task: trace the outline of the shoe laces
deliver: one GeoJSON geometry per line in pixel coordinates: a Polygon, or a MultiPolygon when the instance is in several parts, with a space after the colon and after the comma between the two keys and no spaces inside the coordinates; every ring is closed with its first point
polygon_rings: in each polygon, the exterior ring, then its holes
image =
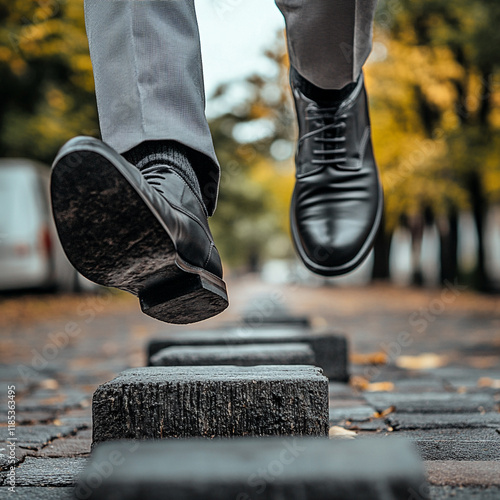
{"type": "Polygon", "coordinates": [[[345,146],[346,140],[345,132],[347,115],[337,113],[339,107],[320,107],[316,105],[310,105],[307,109],[306,120],[310,121],[314,120],[320,122],[320,127],[314,132],[314,141],[319,148],[313,147],[313,153],[314,157],[311,162],[316,165],[331,166],[345,165],[347,158],[346,156],[347,150],[345,146]]]}

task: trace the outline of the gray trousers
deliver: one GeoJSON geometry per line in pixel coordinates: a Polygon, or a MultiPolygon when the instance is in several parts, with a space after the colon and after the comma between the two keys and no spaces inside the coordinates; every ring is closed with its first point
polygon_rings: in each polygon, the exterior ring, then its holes
{"type": "MultiPolygon", "coordinates": [[[[220,171],[205,114],[205,100],[199,35],[194,4],[194,0],[85,0],[86,25],[94,74],[101,133],[104,141],[121,153],[147,140],[174,140],[188,146],[199,153],[202,160],[195,166],[202,185],[210,214],[215,209],[220,171]]],[[[372,24],[376,0],[275,0],[285,18],[290,62],[302,76],[320,88],[337,89],[356,80],[371,49],[372,24]]]]}

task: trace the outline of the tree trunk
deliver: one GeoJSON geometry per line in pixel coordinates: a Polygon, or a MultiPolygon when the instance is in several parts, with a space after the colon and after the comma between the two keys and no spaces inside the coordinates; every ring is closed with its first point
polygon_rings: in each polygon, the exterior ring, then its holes
{"type": "Polygon", "coordinates": [[[437,222],[440,238],[440,279],[441,283],[452,282],[457,278],[458,274],[458,218],[457,214],[454,210],[448,217],[443,216],[438,219],[437,222]]]}
{"type": "Polygon", "coordinates": [[[486,270],[486,253],[484,237],[484,224],[487,206],[482,190],[481,181],[477,172],[473,172],[470,177],[469,190],[471,198],[473,213],[478,239],[478,247],[477,266],[475,274],[475,286],[478,290],[485,291],[490,291],[491,285],[486,270]]]}

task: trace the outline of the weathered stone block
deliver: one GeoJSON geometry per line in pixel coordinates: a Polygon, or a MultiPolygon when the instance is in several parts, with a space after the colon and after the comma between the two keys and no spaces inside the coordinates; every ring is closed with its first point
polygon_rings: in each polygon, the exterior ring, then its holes
{"type": "Polygon", "coordinates": [[[157,500],[167,498],[198,500],[256,500],[260,499],[327,500],[406,500],[426,487],[423,466],[410,445],[404,441],[382,440],[341,441],[307,438],[272,438],[266,439],[242,438],[231,440],[184,440],[164,442],[135,442],[106,443],[95,449],[92,460],[84,474],[80,476],[75,492],[77,497],[98,500],[118,498],[122,500],[157,500]]]}
{"type": "Polygon", "coordinates": [[[322,375],[320,368],[309,366],[282,366],[237,367],[233,366],[201,367],[157,367],[130,369],[120,374],[117,378],[98,387],[93,397],[93,442],[122,439],[158,439],[172,437],[214,437],[291,435],[325,436],[328,432],[328,379],[322,375]]]}
{"type": "Polygon", "coordinates": [[[293,328],[251,328],[244,326],[237,328],[231,328],[216,330],[205,330],[175,333],[164,338],[152,340],[148,348],[148,360],[151,365],[151,357],[161,350],[172,346],[207,346],[259,344],[305,343],[313,350],[315,358],[315,365],[322,368],[325,376],[332,381],[344,382],[348,380],[347,363],[347,342],[345,337],[327,332],[313,332],[308,330],[293,328]]]}
{"type": "Polygon", "coordinates": [[[268,365],[293,365],[297,364],[308,365],[315,365],[314,351],[305,343],[290,343],[288,344],[260,344],[213,346],[174,346],[163,349],[152,356],[150,362],[154,366],[213,366],[228,365],[245,366],[268,365]]]}

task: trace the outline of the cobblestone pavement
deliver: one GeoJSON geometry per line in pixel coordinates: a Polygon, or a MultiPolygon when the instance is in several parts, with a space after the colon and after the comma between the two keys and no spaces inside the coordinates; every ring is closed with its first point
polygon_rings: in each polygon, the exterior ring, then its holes
{"type": "MultiPolygon", "coordinates": [[[[497,499],[500,494],[500,298],[479,295],[451,284],[443,290],[427,291],[401,289],[382,285],[366,288],[346,288],[267,285],[249,277],[229,282],[232,304],[230,309],[218,318],[190,328],[216,328],[220,323],[238,321],[239,314],[251,298],[266,296],[255,316],[255,326],[276,307],[285,304],[293,314],[311,316],[314,327],[346,334],[351,350],[351,380],[349,384],[330,383],[330,415],[332,434],[359,439],[369,436],[390,439],[394,436],[404,436],[414,441],[424,460],[430,485],[409,493],[409,498],[497,499]]],[[[91,396],[97,385],[111,379],[123,369],[146,364],[146,343],[155,336],[179,330],[141,315],[134,298],[105,292],[102,296],[65,297],[58,302],[51,297],[0,299],[1,358],[0,375],[1,386],[0,498],[8,498],[10,482],[9,467],[8,386],[15,386],[16,442],[15,499],[54,499],[71,498],[72,484],[89,456],[91,437],[91,396]]]]}

